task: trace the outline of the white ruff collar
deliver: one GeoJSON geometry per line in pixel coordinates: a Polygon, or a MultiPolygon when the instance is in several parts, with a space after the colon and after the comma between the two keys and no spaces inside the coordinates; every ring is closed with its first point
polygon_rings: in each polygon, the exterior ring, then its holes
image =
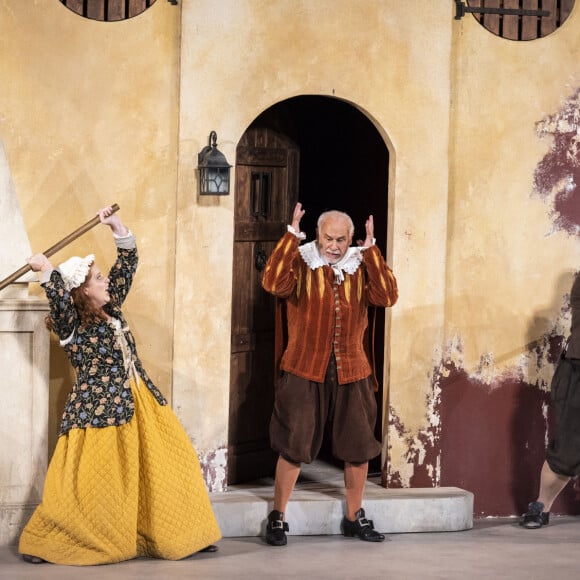
{"type": "Polygon", "coordinates": [[[335,275],[335,283],[340,285],[344,280],[344,272],[351,275],[355,273],[362,261],[362,254],[360,248],[356,247],[349,247],[343,258],[335,264],[329,264],[327,260],[320,255],[316,241],[313,241],[306,244],[299,246],[299,251],[305,263],[313,270],[326,265],[331,267],[335,275]]]}

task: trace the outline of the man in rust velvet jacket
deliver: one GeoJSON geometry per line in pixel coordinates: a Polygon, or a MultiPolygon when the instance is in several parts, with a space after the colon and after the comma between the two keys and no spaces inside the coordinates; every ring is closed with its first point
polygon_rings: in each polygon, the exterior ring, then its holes
{"type": "Polygon", "coordinates": [[[342,534],[366,541],[381,542],[385,536],[374,530],[372,521],[366,519],[362,503],[369,460],[380,453],[381,446],[374,436],[376,417],[375,382],[363,341],[368,322],[367,306],[390,307],[398,298],[396,279],[375,244],[373,216],[365,222],[366,240],[358,247],[351,247],[355,227],[349,215],[335,211],[325,212],[318,218],[317,240],[300,246],[300,241],[306,237],[300,230],[300,221],[305,212],[299,202],[294,209],[292,224],[277,245],[267,263],[262,281],[263,289],[285,300],[288,331],[288,341],[279,365],[282,372],[276,383],[275,403],[270,426],[271,446],[279,455],[276,472],[274,508],[268,517],[266,541],[275,546],[286,545],[289,527],[284,518],[285,509],[300,472],[300,464],[313,462],[320,450],[326,423],[331,425],[333,455],[344,462],[347,513],[341,523],[342,534]]]}

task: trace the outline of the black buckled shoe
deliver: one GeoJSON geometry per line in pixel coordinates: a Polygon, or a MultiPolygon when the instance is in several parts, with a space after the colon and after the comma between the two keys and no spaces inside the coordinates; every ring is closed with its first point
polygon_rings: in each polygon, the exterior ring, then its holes
{"type": "Polygon", "coordinates": [[[197,554],[206,553],[214,553],[218,551],[219,549],[217,545],[210,544],[204,548],[203,548],[196,552],[194,552],[182,558],[181,560],[186,560],[191,558],[197,555],[197,554]]]}
{"type": "Polygon", "coordinates": [[[346,516],[343,519],[341,525],[342,534],[346,537],[357,537],[363,541],[374,542],[383,542],[386,536],[374,530],[373,520],[367,520],[363,507],[355,513],[356,521],[349,521],[346,516]]]}
{"type": "Polygon", "coordinates": [[[543,512],[544,504],[538,501],[529,503],[528,510],[521,520],[520,525],[528,529],[537,529],[549,524],[549,520],[550,512],[543,512]]]}
{"type": "Polygon", "coordinates": [[[276,546],[283,546],[287,544],[287,539],[286,534],[289,530],[288,523],[283,521],[284,514],[276,510],[272,510],[268,516],[268,520],[266,532],[266,541],[269,545],[276,546]]]}

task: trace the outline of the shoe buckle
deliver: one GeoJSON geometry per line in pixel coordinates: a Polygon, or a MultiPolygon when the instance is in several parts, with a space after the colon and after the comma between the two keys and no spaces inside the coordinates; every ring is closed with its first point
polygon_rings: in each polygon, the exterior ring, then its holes
{"type": "Polygon", "coordinates": [[[361,517],[356,520],[358,523],[359,527],[365,527],[371,525],[372,528],[372,523],[369,522],[366,517],[361,517]]]}
{"type": "Polygon", "coordinates": [[[270,521],[270,525],[272,530],[277,529],[284,529],[284,522],[281,520],[273,520],[275,521],[270,521]]]}

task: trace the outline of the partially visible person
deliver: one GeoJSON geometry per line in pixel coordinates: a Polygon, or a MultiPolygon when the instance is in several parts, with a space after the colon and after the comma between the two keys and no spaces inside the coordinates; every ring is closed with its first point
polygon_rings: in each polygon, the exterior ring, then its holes
{"type": "Polygon", "coordinates": [[[538,497],[528,505],[528,510],[520,522],[522,526],[528,529],[537,529],[549,524],[550,514],[553,503],[571,479],[580,475],[580,273],[577,273],[571,289],[570,304],[572,317],[570,335],[564,347],[551,383],[551,397],[553,412],[552,436],[540,474],[540,487],[538,497]]]}
{"type": "Polygon", "coordinates": [[[374,529],[372,520],[367,519],[362,505],[368,470],[368,461],[380,453],[381,445],[374,434],[377,413],[374,375],[365,350],[364,335],[368,326],[368,306],[391,307],[398,299],[396,279],[375,244],[373,216],[369,216],[365,224],[366,238],[358,247],[351,247],[354,231],[352,220],[347,214],[336,211],[325,212],[318,219],[317,240],[300,246],[305,236],[300,230],[300,221],[305,212],[299,202],[294,209],[292,223],[272,253],[265,268],[262,283],[264,289],[285,302],[287,323],[287,343],[279,365],[282,372],[276,382],[274,407],[270,427],[271,446],[279,455],[275,475],[274,506],[268,517],[266,540],[272,546],[286,546],[289,526],[284,517],[286,507],[300,472],[301,463],[311,463],[320,451],[326,425],[331,428],[332,454],[344,463],[344,477],[346,492],[346,513],[341,523],[342,535],[380,543],[386,537],[374,529]]]}
{"type": "Polygon", "coordinates": [[[109,206],[97,212],[101,223],[110,226],[117,247],[117,259],[107,276],[95,264],[93,255],[70,258],[55,269],[44,254],[35,254],[28,261],[33,270],[38,272],[51,309],[46,325],[56,333],[76,373],[76,380],[66,402],[56,448],[47,470],[42,500],[22,532],[18,550],[26,562],[37,564],[45,562],[68,565],[86,565],[109,564],[142,556],[174,560],[182,559],[200,551],[216,551],[221,533],[213,512],[196,453],[185,431],[164,397],[147,375],[137,353],[134,337],[121,310],[132,283],[138,261],[135,237],[109,206]]]}

